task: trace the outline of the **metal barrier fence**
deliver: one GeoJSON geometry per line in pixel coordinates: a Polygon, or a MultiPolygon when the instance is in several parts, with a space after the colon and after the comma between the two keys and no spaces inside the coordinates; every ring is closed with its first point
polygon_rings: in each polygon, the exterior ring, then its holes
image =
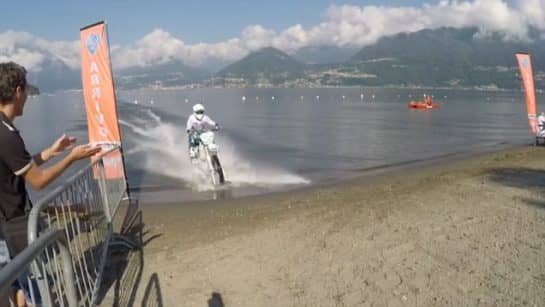
{"type": "Polygon", "coordinates": [[[30,212],[28,226],[28,241],[30,245],[42,236],[42,232],[51,229],[62,230],[67,240],[74,280],[58,280],[59,274],[58,257],[60,250],[56,249],[48,249],[32,262],[31,271],[33,278],[37,283],[43,306],[65,306],[63,299],[70,296],[69,285],[75,286],[75,298],[78,306],[95,306],[106,260],[109,244],[113,236],[113,227],[112,220],[126,192],[126,181],[124,177],[115,179],[107,178],[104,166],[113,160],[122,157],[118,146],[103,153],[93,162],[73,175],[65,184],[56,189],[34,206],[30,212]]]}
{"type": "MultiPolygon", "coordinates": [[[[51,229],[44,233],[24,250],[7,264],[0,272],[0,293],[8,293],[10,289],[11,284],[26,271],[30,263],[44,253],[49,254],[47,249],[57,249],[58,252],[52,257],[53,263],[57,268],[52,271],[56,274],[51,279],[55,282],[52,287],[59,287],[59,283],[64,282],[63,288],[65,287],[64,296],[58,297],[57,302],[58,306],[77,306],[75,285],[67,281],[74,280],[71,258],[68,250],[66,238],[62,230],[57,230],[51,229]]],[[[36,302],[36,294],[31,290],[31,298],[32,302],[36,302]]],[[[32,280],[27,279],[27,282],[32,286],[32,280]]],[[[7,299],[3,296],[2,299],[7,299]]]]}

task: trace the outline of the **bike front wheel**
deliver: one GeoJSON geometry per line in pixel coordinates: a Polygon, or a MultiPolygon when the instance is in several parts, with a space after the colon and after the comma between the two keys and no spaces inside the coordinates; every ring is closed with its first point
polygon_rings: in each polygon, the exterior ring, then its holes
{"type": "Polygon", "coordinates": [[[212,166],[213,170],[213,176],[216,177],[217,175],[217,179],[220,185],[225,183],[224,173],[221,164],[217,155],[213,155],[211,158],[212,166]]]}

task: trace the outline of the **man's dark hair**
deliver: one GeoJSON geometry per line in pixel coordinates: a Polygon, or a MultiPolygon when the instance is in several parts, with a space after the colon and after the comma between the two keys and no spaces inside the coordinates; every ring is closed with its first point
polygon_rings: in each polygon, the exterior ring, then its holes
{"type": "Polygon", "coordinates": [[[0,103],[7,102],[13,99],[15,91],[18,86],[25,90],[26,86],[26,69],[22,66],[16,63],[12,62],[8,62],[6,63],[0,63],[0,103]]]}

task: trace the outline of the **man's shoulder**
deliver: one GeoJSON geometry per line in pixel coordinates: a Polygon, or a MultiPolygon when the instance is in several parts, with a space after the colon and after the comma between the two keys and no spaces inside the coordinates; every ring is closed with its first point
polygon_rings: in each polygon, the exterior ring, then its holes
{"type": "Polygon", "coordinates": [[[9,138],[19,138],[19,134],[17,129],[11,124],[3,120],[0,120],[0,138],[4,139],[9,138]]]}

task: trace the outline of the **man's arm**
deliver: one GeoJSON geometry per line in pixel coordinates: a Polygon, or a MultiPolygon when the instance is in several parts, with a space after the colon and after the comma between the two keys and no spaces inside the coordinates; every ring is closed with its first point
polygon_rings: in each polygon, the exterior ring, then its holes
{"type": "Polygon", "coordinates": [[[39,153],[34,155],[33,158],[34,162],[38,167],[46,162],[53,156],[49,148],[47,148],[45,149],[39,153]]]}
{"type": "Polygon", "coordinates": [[[73,137],[67,136],[64,134],[59,138],[49,147],[45,149],[39,153],[33,156],[34,162],[39,166],[46,162],[51,158],[61,153],[65,150],[71,147],[75,143],[76,139],[73,137]]]}
{"type": "Polygon", "coordinates": [[[64,171],[74,162],[91,156],[97,153],[101,150],[100,147],[92,147],[88,145],[81,145],[76,147],[65,157],[60,161],[50,167],[42,170],[34,161],[28,170],[23,174],[24,180],[37,190],[41,190],[60,175],[64,171]]]}

